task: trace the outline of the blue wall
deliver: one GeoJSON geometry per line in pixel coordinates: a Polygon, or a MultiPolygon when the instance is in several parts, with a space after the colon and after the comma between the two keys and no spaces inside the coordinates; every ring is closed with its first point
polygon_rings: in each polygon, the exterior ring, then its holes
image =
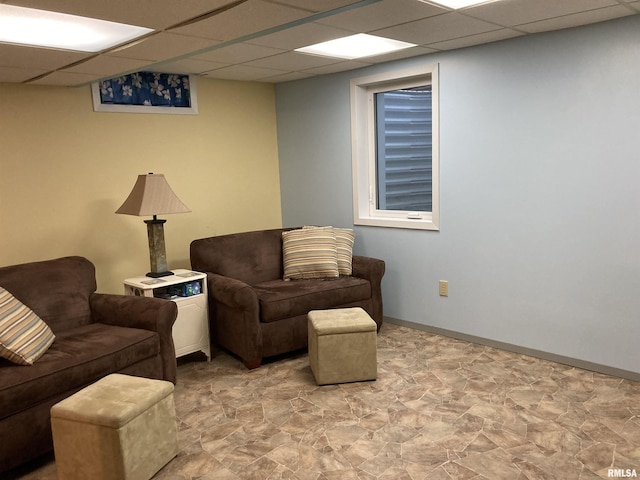
{"type": "Polygon", "coordinates": [[[440,64],[440,139],[441,230],[437,232],[356,226],[356,253],[382,258],[388,265],[383,287],[386,316],[640,373],[640,15],[579,28],[553,32],[395,62],[344,73],[277,85],[276,92],[283,223],[286,227],[305,224],[353,225],[349,85],[350,78],[426,62],[440,64]],[[449,280],[449,298],[437,296],[439,279],[449,280]]]}

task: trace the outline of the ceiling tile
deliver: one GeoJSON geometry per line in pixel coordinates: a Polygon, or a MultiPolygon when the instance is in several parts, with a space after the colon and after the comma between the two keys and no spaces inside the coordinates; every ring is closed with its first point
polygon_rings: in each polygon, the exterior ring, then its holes
{"type": "Polygon", "coordinates": [[[374,34],[421,45],[425,45],[461,37],[500,29],[496,25],[462,15],[456,12],[452,12],[436,16],[373,32],[374,34]]]}
{"type": "Polygon", "coordinates": [[[287,29],[287,30],[259,37],[251,40],[250,43],[254,44],[287,50],[291,50],[302,47],[321,42],[343,37],[352,34],[352,32],[312,22],[287,29]]]}
{"type": "Polygon", "coordinates": [[[361,60],[375,64],[407,58],[434,53],[438,51],[437,49],[430,48],[419,46],[415,46],[417,47],[413,47],[382,55],[362,58],[361,60]]]}
{"type": "Polygon", "coordinates": [[[8,0],[3,3],[101,19],[156,29],[163,29],[220,8],[233,2],[236,0],[192,0],[186,1],[164,0],[141,0],[137,1],[125,0],[92,1],[84,0],[8,0]]]}
{"type": "Polygon", "coordinates": [[[331,10],[353,4],[360,3],[358,0],[324,0],[320,1],[316,0],[278,0],[273,3],[278,3],[315,12],[317,13],[331,10]]]}
{"type": "Polygon", "coordinates": [[[306,69],[305,68],[304,73],[310,73],[316,75],[321,75],[335,73],[339,72],[352,70],[369,66],[372,64],[359,61],[341,61],[341,62],[329,65],[306,69]]]}
{"type": "Polygon", "coordinates": [[[297,72],[291,72],[289,73],[283,74],[270,77],[264,77],[259,80],[263,82],[275,83],[279,83],[298,80],[315,76],[309,73],[297,72]]]}
{"type": "Polygon", "coordinates": [[[149,61],[114,57],[107,55],[99,55],[84,62],[76,64],[63,70],[66,72],[79,73],[93,75],[98,75],[102,77],[112,77],[121,75],[127,72],[143,70],[145,66],[149,64],[149,61]]]}
{"type": "Polygon", "coordinates": [[[45,85],[72,86],[78,86],[88,84],[100,80],[100,76],[66,72],[60,71],[56,71],[44,77],[28,83],[30,84],[45,85]]]}
{"type": "Polygon", "coordinates": [[[445,13],[446,9],[414,0],[385,0],[374,4],[327,17],[316,22],[336,27],[358,33],[367,33],[372,31],[445,13]]]}
{"type": "Polygon", "coordinates": [[[337,63],[342,61],[338,59],[305,54],[296,52],[288,52],[281,54],[245,63],[245,65],[260,67],[294,71],[337,63]]]}
{"type": "Polygon", "coordinates": [[[204,73],[204,76],[223,79],[233,79],[249,81],[276,75],[284,74],[289,72],[280,70],[254,67],[242,65],[236,65],[214,70],[204,73]]]}
{"type": "Polygon", "coordinates": [[[224,63],[241,63],[286,52],[286,50],[267,47],[245,43],[239,43],[213,49],[205,53],[196,56],[193,58],[224,63]]]}
{"type": "Polygon", "coordinates": [[[151,67],[145,69],[149,71],[168,73],[197,74],[230,65],[226,63],[212,62],[190,58],[186,58],[172,62],[162,62],[155,64],[151,67]]]}
{"type": "Polygon", "coordinates": [[[518,29],[522,30],[528,33],[537,33],[545,31],[555,30],[574,27],[613,19],[634,14],[633,12],[624,6],[619,5],[617,6],[609,7],[555,18],[518,26],[518,29]]]}
{"type": "Polygon", "coordinates": [[[28,69],[17,68],[9,67],[4,67],[0,66],[0,83],[20,83],[39,76],[47,72],[46,70],[28,69]]]}
{"type": "Polygon", "coordinates": [[[507,2],[497,2],[487,3],[466,9],[462,12],[468,15],[505,26],[514,26],[574,13],[581,11],[600,8],[619,4],[614,0],[534,0],[511,0],[507,2]]]}
{"type": "Polygon", "coordinates": [[[129,46],[109,52],[114,56],[147,60],[153,61],[168,60],[213,46],[220,42],[201,38],[184,36],[166,32],[162,32],[146,38],[129,46]]]}
{"type": "Polygon", "coordinates": [[[298,20],[310,15],[310,12],[281,5],[272,4],[261,0],[248,0],[247,2],[209,18],[193,24],[171,30],[175,33],[225,41],[249,35],[298,20]]]}
{"type": "Polygon", "coordinates": [[[0,44],[0,66],[23,68],[35,68],[46,71],[60,68],[88,58],[96,54],[87,53],[64,51],[7,44],[0,44]]]}
{"type": "Polygon", "coordinates": [[[430,47],[440,50],[448,50],[467,47],[482,44],[509,39],[524,35],[523,33],[509,29],[502,29],[499,30],[463,37],[441,42],[430,44],[430,47]]]}

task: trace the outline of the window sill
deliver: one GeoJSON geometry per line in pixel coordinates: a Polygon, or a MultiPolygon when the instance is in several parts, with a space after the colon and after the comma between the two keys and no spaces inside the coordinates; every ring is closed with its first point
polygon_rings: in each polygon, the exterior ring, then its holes
{"type": "Polygon", "coordinates": [[[430,219],[414,219],[392,218],[370,217],[365,217],[359,216],[354,219],[354,224],[357,225],[396,228],[439,231],[439,225],[430,219]]]}

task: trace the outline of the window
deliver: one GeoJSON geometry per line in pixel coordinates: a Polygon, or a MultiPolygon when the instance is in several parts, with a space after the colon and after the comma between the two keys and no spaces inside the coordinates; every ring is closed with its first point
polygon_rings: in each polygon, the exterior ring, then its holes
{"type": "Polygon", "coordinates": [[[367,225],[435,230],[439,230],[438,139],[438,65],[424,67],[353,79],[351,84],[352,147],[354,194],[354,224],[367,225]]]}

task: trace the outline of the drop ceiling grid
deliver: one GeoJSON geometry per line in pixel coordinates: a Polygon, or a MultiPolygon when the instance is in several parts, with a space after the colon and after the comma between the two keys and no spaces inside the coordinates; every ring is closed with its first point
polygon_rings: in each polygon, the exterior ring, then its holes
{"type": "Polygon", "coordinates": [[[382,1],[356,9],[340,13],[319,20],[316,22],[356,33],[367,33],[385,28],[404,24],[425,18],[439,15],[449,12],[449,9],[428,4],[414,0],[382,0],[382,1]]]}
{"type": "Polygon", "coordinates": [[[0,44],[0,82],[25,82],[36,77],[39,84],[82,85],[99,77],[105,78],[128,73],[139,66],[156,71],[169,71],[164,68],[228,79],[276,82],[346,70],[365,65],[507,39],[526,34],[578,26],[640,13],[640,0],[513,0],[493,2],[456,11],[419,0],[248,0],[229,10],[198,21],[196,17],[235,4],[237,0],[192,0],[185,2],[170,0],[112,0],[108,2],[93,0],[0,0],[1,3],[47,9],[155,28],[157,32],[126,48],[97,55],[0,44]],[[420,46],[391,54],[363,59],[357,63],[311,57],[292,52],[295,48],[360,32],[372,33],[416,43],[420,46]],[[194,19],[194,24],[171,27],[194,19]]]}
{"type": "Polygon", "coordinates": [[[281,26],[311,16],[311,12],[258,0],[254,0],[246,2],[212,17],[181,27],[171,29],[172,32],[191,36],[220,40],[224,42],[281,26]]]}

